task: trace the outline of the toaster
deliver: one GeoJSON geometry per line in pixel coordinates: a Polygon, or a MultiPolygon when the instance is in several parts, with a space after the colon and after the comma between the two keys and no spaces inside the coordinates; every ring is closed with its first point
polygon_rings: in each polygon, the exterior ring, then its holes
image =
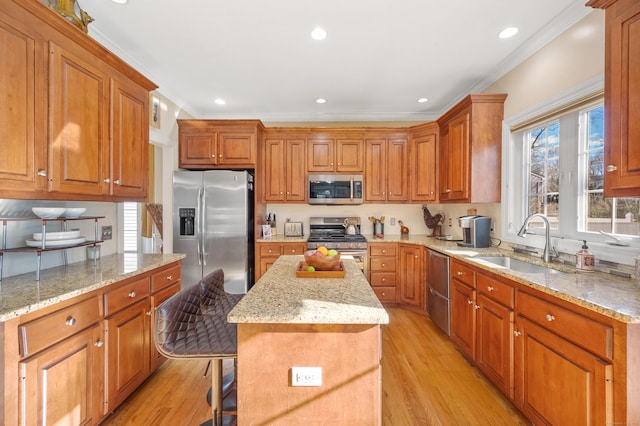
{"type": "Polygon", "coordinates": [[[284,236],[287,237],[299,237],[303,236],[303,223],[301,222],[285,222],[284,225],[284,236]]]}

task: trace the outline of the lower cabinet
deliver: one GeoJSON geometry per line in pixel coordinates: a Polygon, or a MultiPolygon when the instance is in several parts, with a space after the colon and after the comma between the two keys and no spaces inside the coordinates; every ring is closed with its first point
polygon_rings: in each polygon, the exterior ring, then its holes
{"type": "Polygon", "coordinates": [[[397,243],[368,243],[368,280],[375,294],[381,302],[397,302],[397,243]]]}
{"type": "Polygon", "coordinates": [[[302,255],[306,250],[306,243],[300,242],[285,243],[267,242],[263,243],[257,243],[256,270],[256,283],[260,278],[281,255],[302,255]]]}
{"type": "Polygon", "coordinates": [[[475,309],[475,290],[471,287],[453,278],[450,282],[450,336],[452,340],[463,354],[469,359],[473,360],[475,357],[476,337],[476,328],[475,324],[476,320],[475,309]]]}
{"type": "Polygon", "coordinates": [[[425,257],[425,248],[419,245],[411,244],[399,244],[399,269],[398,273],[399,279],[399,301],[405,304],[424,310],[426,309],[426,295],[425,257]]]}

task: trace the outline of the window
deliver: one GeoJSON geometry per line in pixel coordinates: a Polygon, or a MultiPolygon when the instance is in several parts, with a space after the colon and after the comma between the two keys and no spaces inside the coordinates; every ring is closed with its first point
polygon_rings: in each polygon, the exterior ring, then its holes
{"type": "MultiPolygon", "coordinates": [[[[604,110],[602,95],[577,102],[568,107],[557,108],[557,112],[547,113],[538,108],[537,116],[544,119],[518,118],[524,125],[511,127],[510,136],[503,149],[503,157],[506,161],[503,181],[502,238],[513,243],[542,247],[544,231],[542,221],[532,221],[529,229],[534,236],[524,240],[516,235],[526,217],[534,213],[542,213],[549,219],[552,237],[561,251],[573,253],[582,239],[601,245],[601,252],[610,251],[612,239],[601,232],[634,237],[640,237],[639,217],[640,209],[640,198],[605,198],[603,193],[604,183],[604,110]]],[[[629,258],[635,255],[640,244],[640,239],[634,238],[631,245],[637,247],[634,254],[629,249],[629,258]]],[[[623,260],[610,253],[614,262],[623,260]]]]}
{"type": "Polygon", "coordinates": [[[123,252],[138,252],[138,211],[139,207],[138,203],[130,202],[122,202],[123,210],[123,252]]]}

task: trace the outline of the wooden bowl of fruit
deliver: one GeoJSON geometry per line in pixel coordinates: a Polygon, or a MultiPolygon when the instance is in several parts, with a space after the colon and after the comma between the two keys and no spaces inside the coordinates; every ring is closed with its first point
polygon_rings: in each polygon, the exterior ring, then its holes
{"type": "Polygon", "coordinates": [[[327,250],[325,247],[324,251],[322,246],[317,250],[310,250],[304,253],[305,262],[310,266],[312,266],[316,269],[314,270],[323,271],[333,270],[339,266],[340,260],[340,253],[335,250],[327,250]]]}

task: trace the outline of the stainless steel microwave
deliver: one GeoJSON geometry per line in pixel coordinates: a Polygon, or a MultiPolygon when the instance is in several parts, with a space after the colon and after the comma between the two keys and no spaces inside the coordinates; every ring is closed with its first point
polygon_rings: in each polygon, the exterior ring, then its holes
{"type": "Polygon", "coordinates": [[[363,176],[350,174],[310,174],[308,177],[308,203],[311,204],[336,205],[359,204],[363,204],[363,176]]]}

